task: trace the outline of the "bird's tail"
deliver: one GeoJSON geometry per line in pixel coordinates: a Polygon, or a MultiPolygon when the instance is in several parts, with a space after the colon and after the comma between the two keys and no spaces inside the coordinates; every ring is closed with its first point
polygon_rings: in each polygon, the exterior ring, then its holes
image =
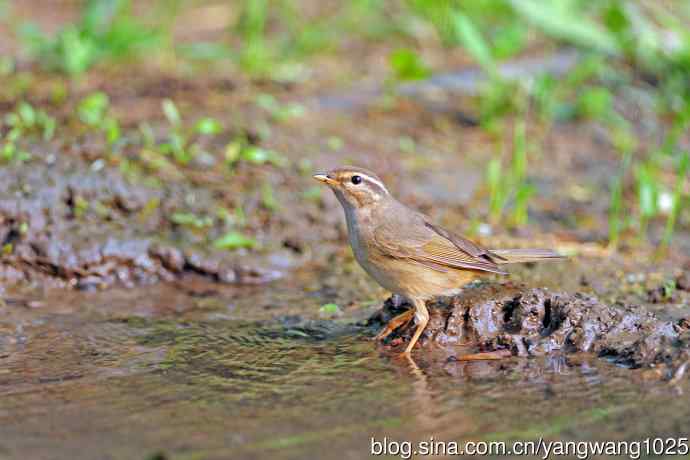
{"type": "Polygon", "coordinates": [[[490,252],[498,257],[493,259],[496,264],[501,264],[523,263],[562,259],[566,257],[553,250],[547,249],[493,249],[490,252]]]}

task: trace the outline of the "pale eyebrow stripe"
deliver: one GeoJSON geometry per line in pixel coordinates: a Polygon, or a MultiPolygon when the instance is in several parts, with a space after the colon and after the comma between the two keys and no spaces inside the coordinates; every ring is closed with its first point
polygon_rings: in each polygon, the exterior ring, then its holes
{"type": "Polygon", "coordinates": [[[387,193],[388,193],[388,191],[385,186],[382,182],[367,175],[362,173],[358,174],[370,182],[377,185],[387,193]]]}

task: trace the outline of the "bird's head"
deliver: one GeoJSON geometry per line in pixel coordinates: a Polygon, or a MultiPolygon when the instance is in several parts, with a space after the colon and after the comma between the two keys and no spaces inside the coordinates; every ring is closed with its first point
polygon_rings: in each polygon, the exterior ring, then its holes
{"type": "Polygon", "coordinates": [[[361,208],[374,205],[391,196],[380,178],[375,174],[365,169],[352,166],[344,166],[327,172],[314,175],[313,177],[329,186],[334,192],[341,203],[344,207],[350,206],[356,208],[361,208]]]}

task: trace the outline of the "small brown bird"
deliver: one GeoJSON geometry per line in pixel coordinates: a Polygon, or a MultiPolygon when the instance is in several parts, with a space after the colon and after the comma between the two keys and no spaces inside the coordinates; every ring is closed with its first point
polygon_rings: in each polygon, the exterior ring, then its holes
{"type": "Polygon", "coordinates": [[[465,285],[479,276],[488,273],[507,274],[499,265],[514,263],[529,262],[561,258],[555,251],[544,249],[486,249],[463,237],[434,224],[428,217],[405,206],[391,195],[379,177],[365,169],[347,166],[338,168],[322,174],[315,174],[314,178],[328,185],[344,208],[350,243],[357,261],[383,288],[407,298],[416,307],[392,319],[376,337],[379,341],[399,327],[405,325],[414,317],[418,326],[404,353],[409,354],[428,323],[429,317],[425,301],[435,296],[456,294],[465,285]]]}

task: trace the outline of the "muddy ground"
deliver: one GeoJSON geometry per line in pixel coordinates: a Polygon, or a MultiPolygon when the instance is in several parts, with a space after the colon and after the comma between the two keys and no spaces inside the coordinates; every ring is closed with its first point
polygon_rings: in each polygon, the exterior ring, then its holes
{"type": "MultiPolygon", "coordinates": [[[[663,320],[643,306],[621,304],[605,305],[596,296],[579,293],[572,294],[505,283],[481,283],[467,287],[462,294],[430,303],[430,322],[422,336],[422,348],[432,346],[446,350],[450,361],[457,361],[480,353],[510,356],[530,357],[562,353],[591,353],[622,366],[633,368],[655,368],[658,375],[670,380],[682,378],[690,361],[690,316],[663,320]]],[[[411,305],[397,305],[389,298],[380,311],[368,320],[368,325],[382,327],[392,318],[411,305]]],[[[392,347],[410,339],[416,328],[414,324],[407,324],[386,340],[392,347]]],[[[685,286],[686,272],[676,280],[683,303],[688,301],[690,294],[685,286]]]]}
{"type": "MultiPolygon", "coordinates": [[[[463,126],[447,115],[434,114],[421,105],[402,99],[395,110],[360,109],[353,112],[310,110],[301,118],[272,126],[270,138],[255,138],[257,145],[277,151],[287,159],[285,167],[241,164],[231,171],[222,160],[223,144],[211,145],[204,164],[177,165],[151,170],[134,149],[114,158],[105,154],[105,146],[78,135],[50,144],[38,142],[30,147],[36,159],[24,164],[3,166],[0,187],[1,242],[12,250],[3,252],[1,277],[10,282],[25,281],[81,288],[103,287],[170,280],[186,273],[200,273],[222,282],[258,282],[271,280],[297,266],[324,260],[346,242],[341,213],[328,191],[316,189],[310,178],[312,171],[350,162],[377,170],[400,198],[449,226],[492,244],[523,244],[526,238],[586,255],[600,251],[589,251],[588,243],[604,247],[607,234],[606,203],[587,190],[604,186],[617,167],[615,155],[599,138],[597,126],[557,125],[546,141],[548,156],[534,159],[530,175],[539,190],[531,207],[531,224],[518,229],[490,228],[490,235],[475,235],[476,223],[486,217],[482,167],[493,147],[478,128],[463,126]],[[230,252],[213,249],[211,242],[229,228],[217,216],[219,209],[232,210],[242,206],[247,222],[241,230],[259,241],[257,248],[230,252]],[[174,222],[175,213],[214,218],[211,224],[201,229],[174,222]],[[276,202],[269,210],[262,201],[262,190],[268,183],[276,202]],[[122,172],[125,159],[139,165],[136,174],[122,172]],[[400,139],[413,140],[415,151],[400,151],[400,139]],[[344,144],[335,150],[328,142],[336,138],[344,144]]],[[[663,263],[668,266],[683,264],[688,244],[687,233],[681,231],[663,263]]],[[[151,106],[151,101],[114,98],[114,112],[125,112],[132,105],[151,106]]],[[[152,108],[123,123],[131,124],[161,115],[152,108]]],[[[163,95],[174,98],[185,109],[187,91],[174,90],[163,95]]],[[[651,254],[648,247],[636,245],[628,254],[651,254]]],[[[235,93],[211,93],[222,98],[232,105],[235,93]]],[[[662,225],[651,227],[652,239],[662,231],[662,225]]],[[[251,132],[250,128],[238,126],[229,129],[251,132]]],[[[108,86],[93,88],[113,92],[108,86]]],[[[308,108],[310,99],[300,99],[308,108]]],[[[158,93],[152,102],[161,101],[158,93]]]]}

